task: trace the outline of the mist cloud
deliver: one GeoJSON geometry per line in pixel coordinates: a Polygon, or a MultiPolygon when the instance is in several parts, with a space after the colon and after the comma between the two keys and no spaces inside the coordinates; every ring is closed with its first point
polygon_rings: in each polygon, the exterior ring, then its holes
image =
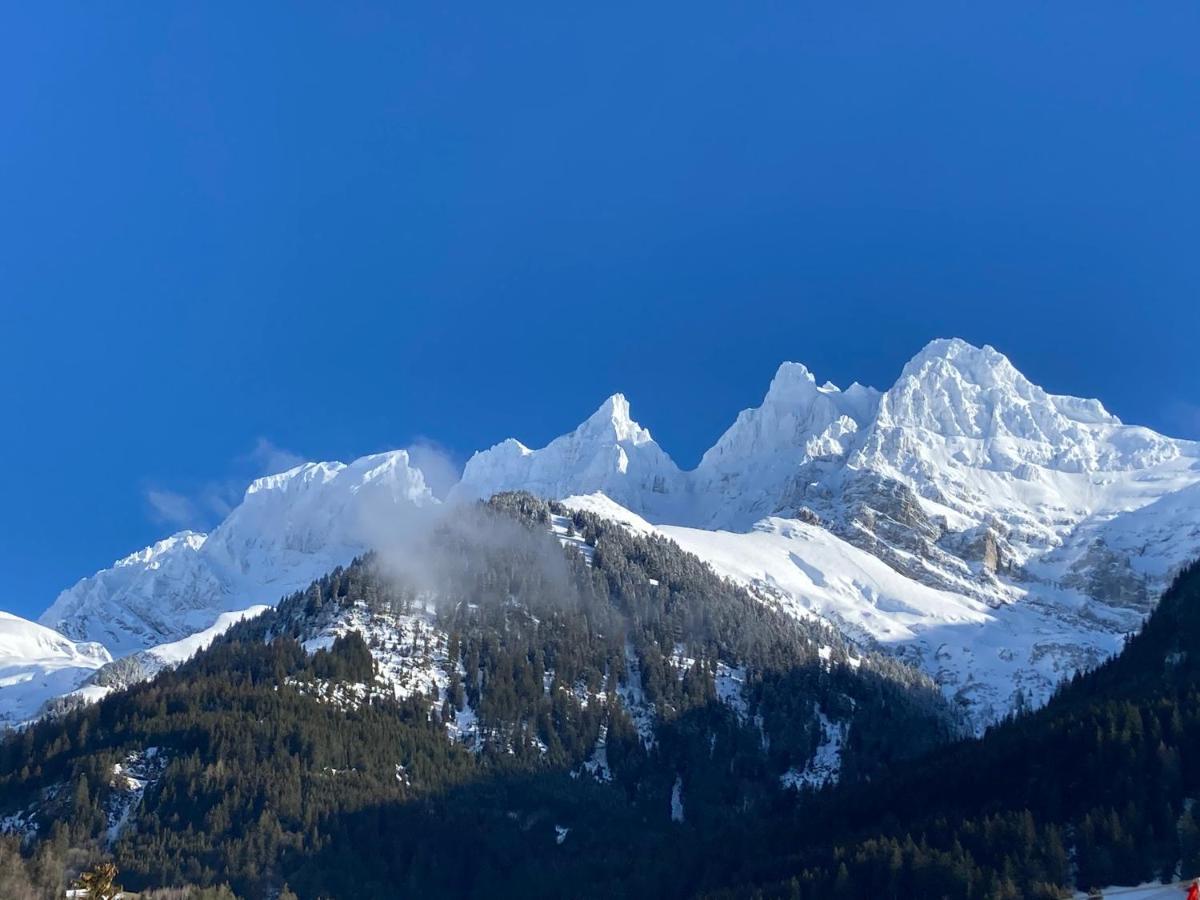
{"type": "Polygon", "coordinates": [[[151,518],[157,523],[169,525],[173,527],[191,528],[203,519],[195,503],[185,495],[173,491],[157,489],[148,489],[145,493],[145,499],[150,511],[151,518]]]}
{"type": "Polygon", "coordinates": [[[243,458],[254,465],[256,472],[255,477],[277,474],[293,468],[307,461],[305,457],[277,445],[265,437],[259,436],[256,440],[255,447],[243,458]]]}
{"type": "Polygon", "coordinates": [[[450,490],[461,478],[463,465],[459,459],[440,443],[430,438],[418,437],[407,449],[411,464],[422,472],[426,483],[436,498],[446,500],[450,490]]]}
{"type": "Polygon", "coordinates": [[[144,498],[150,519],[157,524],[165,524],[175,528],[206,530],[225,518],[240,501],[249,482],[256,478],[285,471],[305,461],[302,456],[277,445],[265,437],[259,436],[249,451],[234,458],[230,467],[238,473],[225,477],[206,481],[193,489],[185,491],[154,485],[145,489],[144,498]]]}

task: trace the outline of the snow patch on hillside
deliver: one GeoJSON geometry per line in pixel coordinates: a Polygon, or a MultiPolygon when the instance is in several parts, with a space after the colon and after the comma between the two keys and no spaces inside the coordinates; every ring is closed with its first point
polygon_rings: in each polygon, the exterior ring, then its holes
{"type": "Polygon", "coordinates": [[[685,812],[683,800],[683,787],[682,776],[677,774],[672,790],[670,805],[670,814],[672,822],[681,823],[685,822],[685,812]]]}
{"type": "Polygon", "coordinates": [[[744,666],[738,666],[732,667],[723,662],[719,662],[715,676],[715,687],[718,700],[728,706],[735,714],[740,722],[745,722],[749,716],[749,703],[745,695],[746,679],[746,671],[744,666]]]}
{"type": "Polygon", "coordinates": [[[106,802],[105,813],[108,823],[105,834],[106,844],[111,846],[136,819],[137,812],[147,791],[159,780],[168,762],[167,756],[156,747],[148,747],[141,751],[128,754],[122,762],[114,764],[110,784],[112,790],[106,802]]]}
{"type": "Polygon", "coordinates": [[[845,724],[832,722],[823,712],[818,710],[818,722],[821,734],[820,741],[812,757],[803,769],[791,768],[781,776],[780,781],[784,788],[799,789],[808,787],[817,788],[836,783],[841,773],[841,757],[847,729],[845,724]]]}

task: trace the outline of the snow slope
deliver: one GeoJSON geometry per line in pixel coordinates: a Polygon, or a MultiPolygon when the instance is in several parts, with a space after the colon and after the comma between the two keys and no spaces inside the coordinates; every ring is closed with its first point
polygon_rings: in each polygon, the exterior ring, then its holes
{"type": "Polygon", "coordinates": [[[821,527],[796,520],[767,518],[747,532],[712,531],[680,526],[655,526],[600,494],[565,498],[568,507],[587,510],[643,532],[656,531],[708,562],[718,572],[752,589],[759,597],[799,617],[816,616],[834,624],[844,634],[864,646],[889,650],[927,671],[979,726],[1002,716],[1018,704],[1044,704],[1058,682],[1080,668],[1095,664],[1121,647],[1123,627],[1133,627],[1133,622],[1099,620],[1103,610],[1079,592],[1056,591],[1053,607],[1037,599],[994,607],[972,596],[929,587],[905,577],[874,556],[821,527]]]}
{"type": "Polygon", "coordinates": [[[207,628],[180,640],[159,645],[145,651],[145,655],[153,659],[162,667],[179,665],[210,645],[215,638],[223,634],[236,624],[246,619],[255,617],[271,607],[265,605],[256,605],[243,610],[223,613],[207,628]]]}
{"type": "Polygon", "coordinates": [[[1105,612],[1080,592],[1056,591],[1053,598],[1028,596],[1015,602],[994,607],[972,596],[930,587],[905,577],[877,558],[820,527],[793,520],[768,517],[746,533],[711,531],[664,525],[661,532],[711,564],[719,572],[752,587],[797,615],[818,615],[864,646],[885,648],[923,668],[981,725],[1000,717],[1021,703],[1040,705],[1048,699],[1057,683],[1078,669],[1093,665],[1121,648],[1123,630],[1135,627],[1137,622],[1111,619],[1100,626],[1105,612]]]}
{"type": "Polygon", "coordinates": [[[102,666],[111,661],[111,655],[99,644],[74,642],[43,626],[4,612],[0,612],[0,730],[19,724],[34,716],[46,701],[73,690],[102,666]]]}
{"type": "Polygon", "coordinates": [[[392,539],[402,528],[406,519],[437,503],[419,471],[411,466],[404,450],[363,457],[352,463],[308,463],[252,482],[243,500],[210,535],[182,532],[134,554],[63,591],[39,621],[74,639],[101,641],[114,655],[121,656],[168,641],[179,640],[208,627],[219,613],[240,609],[256,603],[274,603],[379,542],[392,539]]]}

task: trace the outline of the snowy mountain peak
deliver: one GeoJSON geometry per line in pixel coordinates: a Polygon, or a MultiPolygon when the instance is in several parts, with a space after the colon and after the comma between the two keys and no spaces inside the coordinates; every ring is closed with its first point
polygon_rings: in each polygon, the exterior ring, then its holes
{"type": "Polygon", "coordinates": [[[1141,468],[1163,462],[1178,453],[1177,443],[1143,429],[1114,431],[1122,428],[1120,421],[1108,413],[1098,401],[1052,395],[1026,378],[1004,355],[989,346],[977,347],[958,339],[933,341],[906,365],[896,383],[881,399],[872,435],[858,464],[891,466],[911,474],[936,474],[943,454],[959,464],[998,471],[1030,472],[1021,466],[1035,466],[1063,472],[1087,472],[1141,468]]]}
{"type": "Polygon", "coordinates": [[[652,442],[651,433],[632,419],[628,399],[621,393],[615,393],[606,399],[597,410],[581,425],[580,430],[612,438],[619,442],[630,442],[636,445],[652,442]]]}
{"type": "Polygon", "coordinates": [[[406,499],[417,505],[427,505],[432,502],[433,498],[422,471],[414,465],[406,450],[394,450],[361,457],[344,469],[352,479],[349,491],[356,493],[365,490],[368,485],[385,485],[395,499],[406,499]]]}
{"type": "Polygon", "coordinates": [[[246,496],[270,491],[295,490],[312,483],[327,483],[337,476],[345,466],[340,462],[306,462],[283,472],[260,477],[252,482],[246,489],[246,496]]]}
{"type": "Polygon", "coordinates": [[[905,367],[905,372],[933,360],[941,360],[961,368],[979,371],[991,368],[1016,371],[1007,357],[990,345],[976,346],[960,338],[937,338],[930,341],[913,357],[905,367]]]}
{"type": "MultiPolygon", "coordinates": [[[[767,393],[767,399],[774,399],[778,401],[783,401],[792,396],[799,395],[805,395],[816,389],[815,375],[803,364],[795,362],[785,361],[779,367],[769,386],[767,393]]],[[[837,387],[827,382],[825,388],[837,392],[837,387]]]]}
{"type": "Polygon", "coordinates": [[[63,591],[39,621],[73,639],[98,641],[119,655],[185,637],[211,624],[217,614],[263,601],[272,603],[369,548],[385,519],[437,504],[420,471],[411,465],[407,451],[397,450],[363,457],[347,465],[339,462],[308,463],[257,480],[247,489],[242,503],[207,536],[185,531],[136,553],[63,591]]]}
{"type": "Polygon", "coordinates": [[[742,411],[734,423],[704,455],[692,478],[700,512],[698,519],[708,525],[744,527],[776,510],[798,473],[815,463],[827,465],[844,458],[857,444],[859,431],[869,422],[880,395],[878,391],[855,384],[845,392],[829,381],[818,387],[814,375],[803,364],[788,362],[780,366],[760,406],[742,411]]]}
{"type": "Polygon", "coordinates": [[[268,494],[296,494],[306,491],[318,491],[337,480],[350,480],[353,484],[350,490],[357,491],[367,483],[385,481],[412,499],[424,501],[427,490],[422,472],[412,465],[407,450],[394,450],[361,457],[349,465],[339,462],[307,462],[280,473],[258,478],[249,485],[244,496],[248,501],[253,495],[268,494]]]}
{"type": "MultiPolygon", "coordinates": [[[[769,386],[763,402],[763,406],[778,404],[789,405],[810,400],[817,394],[831,395],[844,393],[840,387],[833,382],[828,380],[818,386],[814,373],[805,365],[799,362],[785,361],[778,368],[769,386]]],[[[844,392],[857,394],[873,391],[855,382],[844,392]]]]}
{"type": "Polygon", "coordinates": [[[933,340],[905,366],[897,382],[898,386],[909,380],[925,389],[944,390],[951,381],[982,391],[1004,392],[1057,413],[1066,419],[1087,424],[1121,425],[1120,420],[1106,410],[1098,400],[1050,394],[1034,384],[1012,364],[1008,357],[989,345],[977,347],[959,338],[933,340]]]}
{"type": "Polygon", "coordinates": [[[506,490],[526,490],[542,496],[565,496],[600,491],[636,509],[662,511],[681,503],[684,486],[681,471],[652,438],[650,432],[631,419],[629,403],[623,394],[613,394],[575,430],[552,441],[545,447],[534,451],[513,438],[473,455],[466,465],[461,481],[450,494],[455,499],[478,499],[506,490]]]}

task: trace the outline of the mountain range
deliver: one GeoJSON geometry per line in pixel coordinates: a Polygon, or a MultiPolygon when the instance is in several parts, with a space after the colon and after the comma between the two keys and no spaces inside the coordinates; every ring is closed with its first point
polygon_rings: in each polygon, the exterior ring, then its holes
{"type": "Polygon", "coordinates": [[[441,509],[506,491],[524,491],[624,523],[631,530],[668,537],[768,603],[798,618],[826,621],[863,649],[888,652],[928,673],[979,730],[1017,708],[1042,705],[1062,680],[1109,657],[1137,629],[1172,576],[1200,549],[1200,445],[1122,423],[1097,401],[1051,394],[1030,382],[998,351],[955,339],[933,341],[909,362],[889,390],[824,384],[798,362],[781,365],[759,406],[743,411],[692,471],[683,471],[632,416],[627,398],[616,393],[576,429],[535,450],[512,438],[474,455],[446,499],[438,500],[405,450],[368,456],[350,463],[309,463],[253,482],[241,503],[209,535],[182,531],[64,589],[35,624],[7,615],[0,619],[0,725],[24,722],[49,699],[77,690],[105,664],[212,629],[219,616],[281,599],[372,547],[402,544],[410,530],[436,520],[441,509]]]}

